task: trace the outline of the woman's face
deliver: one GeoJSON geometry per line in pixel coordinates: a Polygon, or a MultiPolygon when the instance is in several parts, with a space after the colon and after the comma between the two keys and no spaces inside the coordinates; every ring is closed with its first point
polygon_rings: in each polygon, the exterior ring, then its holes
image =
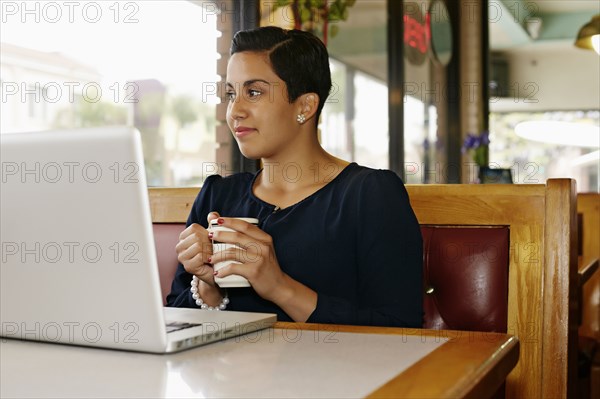
{"type": "Polygon", "coordinates": [[[273,71],[266,54],[261,52],[241,52],[233,54],[229,61],[227,70],[226,91],[228,99],[227,122],[244,156],[253,159],[274,157],[284,155],[284,150],[292,148],[293,139],[298,136],[298,125],[296,121],[296,117],[300,110],[297,102],[290,104],[288,100],[286,84],[273,71]]]}

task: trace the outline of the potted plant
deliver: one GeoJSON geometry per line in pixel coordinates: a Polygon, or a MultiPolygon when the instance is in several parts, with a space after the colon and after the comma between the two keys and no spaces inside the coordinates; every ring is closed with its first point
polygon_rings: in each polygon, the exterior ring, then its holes
{"type": "Polygon", "coordinates": [[[463,145],[461,150],[463,154],[469,154],[477,166],[481,168],[482,167],[488,166],[488,150],[490,141],[489,138],[489,131],[483,131],[480,135],[476,135],[471,133],[468,133],[464,140],[463,145]]]}
{"type": "Polygon", "coordinates": [[[277,0],[273,8],[273,11],[283,7],[289,6],[292,12],[294,25],[294,29],[308,31],[321,37],[326,46],[329,36],[335,37],[340,29],[337,25],[330,25],[331,22],[345,21],[348,17],[349,8],[355,4],[356,0],[337,0],[333,1],[321,0],[277,0]]]}
{"type": "Polygon", "coordinates": [[[477,168],[477,182],[486,184],[489,183],[494,183],[498,184],[503,183],[513,183],[511,169],[495,168],[489,168],[489,131],[484,131],[479,135],[468,133],[463,143],[462,152],[464,154],[468,153],[473,160],[477,168]]]}

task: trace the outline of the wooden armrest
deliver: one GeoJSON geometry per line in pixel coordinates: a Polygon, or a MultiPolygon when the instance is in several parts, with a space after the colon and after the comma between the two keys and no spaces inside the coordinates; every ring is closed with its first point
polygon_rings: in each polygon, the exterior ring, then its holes
{"type": "Polygon", "coordinates": [[[587,259],[582,262],[582,266],[578,269],[579,284],[581,288],[593,275],[598,269],[600,265],[600,261],[597,257],[593,259],[587,259]]]}

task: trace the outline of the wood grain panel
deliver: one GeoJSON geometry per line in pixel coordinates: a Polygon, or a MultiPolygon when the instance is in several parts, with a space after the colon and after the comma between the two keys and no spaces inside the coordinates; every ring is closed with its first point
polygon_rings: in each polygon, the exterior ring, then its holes
{"type": "Polygon", "coordinates": [[[544,270],[543,323],[543,362],[542,397],[571,397],[575,394],[575,384],[577,377],[577,302],[578,298],[577,247],[576,187],[574,180],[559,179],[549,181],[546,188],[546,225],[544,241],[546,246],[544,257],[545,266],[544,270]]]}
{"type": "Polygon", "coordinates": [[[509,288],[507,332],[518,337],[521,342],[520,361],[508,377],[506,387],[507,397],[541,397],[542,353],[542,297],[543,281],[542,277],[544,244],[545,196],[545,185],[414,185],[407,188],[412,205],[420,224],[498,225],[509,226],[510,234],[509,288]]]}
{"type": "Polygon", "coordinates": [[[149,188],[149,195],[152,218],[154,223],[173,223],[186,222],[192,207],[194,201],[200,189],[198,188],[149,188]]]}

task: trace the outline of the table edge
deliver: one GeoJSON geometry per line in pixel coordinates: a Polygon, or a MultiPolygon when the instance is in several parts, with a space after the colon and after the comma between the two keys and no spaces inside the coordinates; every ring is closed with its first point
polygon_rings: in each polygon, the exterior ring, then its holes
{"type": "Polygon", "coordinates": [[[501,385],[519,360],[520,343],[517,337],[505,333],[450,330],[434,330],[410,328],[358,326],[301,323],[278,322],[272,327],[280,329],[316,330],[320,331],[374,334],[385,334],[429,337],[435,339],[448,339],[446,343],[435,350],[413,365],[370,393],[366,398],[397,398],[400,394],[403,398],[418,397],[432,397],[431,382],[414,377],[423,376],[430,376],[434,373],[440,373],[439,367],[445,363],[451,348],[454,352],[466,350],[469,345],[478,344],[486,352],[485,359],[477,368],[470,370],[468,375],[461,378],[460,387],[451,387],[450,384],[438,386],[438,396],[445,397],[474,399],[491,396],[501,385]],[[405,390],[406,385],[411,388],[405,390]]]}

